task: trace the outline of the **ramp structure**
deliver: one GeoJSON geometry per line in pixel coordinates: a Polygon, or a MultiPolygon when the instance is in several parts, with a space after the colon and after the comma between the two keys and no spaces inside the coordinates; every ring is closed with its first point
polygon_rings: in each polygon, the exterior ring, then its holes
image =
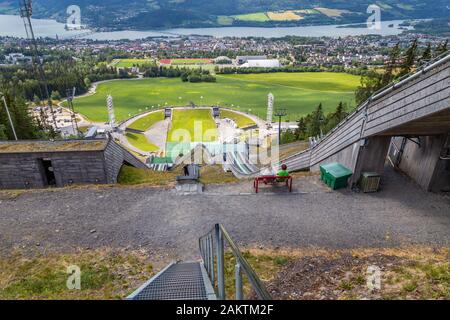
{"type": "MultiPolygon", "coordinates": [[[[318,171],[321,164],[333,162],[338,162],[351,169],[354,173],[351,179],[351,183],[356,183],[360,177],[361,173],[366,171],[382,173],[392,137],[406,137],[429,136],[435,137],[440,141],[450,133],[450,54],[447,55],[426,65],[414,74],[405,77],[376,93],[327,135],[317,144],[309,149],[284,159],[282,163],[286,163],[291,171],[306,169],[318,171]]],[[[446,167],[436,163],[432,166],[423,170],[435,170],[435,167],[446,167]]],[[[438,152],[443,152],[444,144],[438,148],[438,152]]]]}

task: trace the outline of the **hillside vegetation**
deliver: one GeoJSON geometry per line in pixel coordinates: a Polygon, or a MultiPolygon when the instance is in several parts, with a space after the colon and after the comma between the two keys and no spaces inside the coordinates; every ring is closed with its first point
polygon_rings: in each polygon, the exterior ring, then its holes
{"type": "MultiPolygon", "coordinates": [[[[259,1],[243,0],[220,1],[216,0],[182,0],[178,1],[164,0],[130,0],[124,5],[123,1],[115,0],[84,0],[77,3],[81,8],[84,22],[96,27],[104,27],[114,29],[135,29],[181,27],[207,27],[225,25],[267,26],[279,26],[307,24],[322,24],[358,22],[365,22],[368,16],[366,12],[367,8],[374,1],[366,0],[343,1],[323,0],[280,0],[276,1],[264,0],[259,1]]],[[[448,1],[442,0],[433,1],[429,0],[383,0],[375,2],[383,9],[383,19],[434,18],[448,16],[448,1]]],[[[71,0],[35,0],[33,4],[34,16],[42,18],[56,17],[63,23],[66,19],[66,9],[69,5],[73,4],[71,0]]],[[[2,1],[0,5],[0,10],[7,10],[11,12],[11,7],[18,5],[13,1],[2,1]]]]}

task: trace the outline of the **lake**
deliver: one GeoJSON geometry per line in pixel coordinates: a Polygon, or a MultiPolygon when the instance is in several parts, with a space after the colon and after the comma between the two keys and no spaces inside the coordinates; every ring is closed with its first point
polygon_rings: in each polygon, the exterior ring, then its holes
{"type": "MultiPolygon", "coordinates": [[[[334,37],[340,37],[373,34],[381,35],[385,36],[390,35],[397,35],[403,31],[399,26],[404,20],[383,21],[381,30],[372,30],[367,28],[345,27],[333,25],[290,27],[263,28],[257,27],[231,27],[209,28],[182,28],[162,30],[136,31],[129,30],[125,31],[101,32],[88,35],[82,38],[98,40],[113,40],[128,39],[132,40],[150,37],[189,35],[204,35],[218,37],[257,37],[274,38],[288,36],[319,37],[325,36],[334,37]]],[[[65,31],[64,24],[48,19],[32,19],[33,27],[37,37],[67,38],[79,34],[86,33],[86,31],[65,31]]],[[[19,16],[11,15],[0,15],[0,36],[26,37],[23,21],[19,16]]]]}

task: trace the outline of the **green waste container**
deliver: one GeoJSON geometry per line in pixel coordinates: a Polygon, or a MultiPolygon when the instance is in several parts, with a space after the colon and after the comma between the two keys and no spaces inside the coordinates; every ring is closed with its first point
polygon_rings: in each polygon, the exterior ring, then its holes
{"type": "Polygon", "coordinates": [[[342,165],[338,163],[333,163],[321,166],[320,167],[321,174],[321,178],[331,189],[335,190],[347,187],[348,179],[353,173],[351,170],[342,165]]]}

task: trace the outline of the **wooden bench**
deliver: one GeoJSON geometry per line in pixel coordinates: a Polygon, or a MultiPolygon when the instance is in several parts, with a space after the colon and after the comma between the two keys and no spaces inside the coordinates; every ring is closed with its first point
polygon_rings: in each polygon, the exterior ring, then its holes
{"type": "Polygon", "coordinates": [[[284,182],[288,188],[289,192],[292,192],[292,188],[293,178],[290,176],[282,176],[270,175],[266,175],[264,176],[259,176],[254,179],[254,184],[253,184],[255,192],[256,193],[258,193],[259,189],[259,183],[261,182],[265,184],[270,184],[272,185],[284,182]]]}

